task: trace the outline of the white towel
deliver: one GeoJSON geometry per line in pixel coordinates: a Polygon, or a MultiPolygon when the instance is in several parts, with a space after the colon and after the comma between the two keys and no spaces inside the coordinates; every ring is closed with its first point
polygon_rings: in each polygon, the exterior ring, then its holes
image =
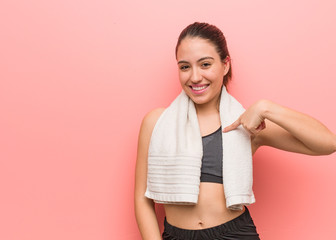
{"type": "MultiPolygon", "coordinates": [[[[202,141],[198,120],[194,103],[183,90],[175,100],[165,109],[159,118],[153,130],[148,151],[148,162],[147,185],[145,196],[152,199],[157,203],[172,204],[196,204],[198,200],[200,177],[201,162],[203,154],[202,141]]],[[[238,128],[226,133],[222,133],[223,153],[223,184],[227,208],[235,210],[242,209],[244,205],[248,205],[255,202],[252,186],[253,177],[252,174],[252,158],[250,137],[243,127],[239,126],[238,128]]],[[[233,123],[245,110],[239,102],[227,92],[223,85],[222,89],[219,109],[221,122],[222,126],[225,127],[233,123]]]]}

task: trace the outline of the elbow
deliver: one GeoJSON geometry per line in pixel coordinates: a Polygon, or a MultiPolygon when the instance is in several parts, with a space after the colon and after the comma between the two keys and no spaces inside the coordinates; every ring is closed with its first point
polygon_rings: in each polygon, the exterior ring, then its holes
{"type": "Polygon", "coordinates": [[[336,152],[336,134],[333,134],[332,143],[333,141],[333,149],[331,153],[332,153],[336,152]]]}
{"type": "Polygon", "coordinates": [[[332,154],[336,152],[336,135],[334,134],[332,134],[329,147],[328,147],[323,155],[328,155],[332,154]]]}
{"type": "Polygon", "coordinates": [[[317,156],[322,155],[330,155],[336,152],[336,135],[332,133],[331,138],[330,138],[319,147],[314,149],[310,149],[311,153],[309,155],[317,156]]]}
{"type": "Polygon", "coordinates": [[[142,196],[135,196],[134,201],[134,206],[135,214],[137,215],[138,212],[143,210],[145,208],[149,208],[154,210],[155,209],[155,205],[153,200],[141,195],[142,196]]]}

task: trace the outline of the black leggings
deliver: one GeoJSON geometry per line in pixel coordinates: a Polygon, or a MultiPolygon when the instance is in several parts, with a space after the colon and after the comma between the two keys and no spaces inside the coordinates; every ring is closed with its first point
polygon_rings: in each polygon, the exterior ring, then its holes
{"type": "Polygon", "coordinates": [[[213,227],[199,230],[191,230],[183,229],[170,225],[164,218],[164,231],[162,235],[163,240],[239,240],[260,240],[259,235],[256,230],[254,223],[247,208],[245,206],[245,212],[239,216],[225,223],[218,226],[213,227]]]}

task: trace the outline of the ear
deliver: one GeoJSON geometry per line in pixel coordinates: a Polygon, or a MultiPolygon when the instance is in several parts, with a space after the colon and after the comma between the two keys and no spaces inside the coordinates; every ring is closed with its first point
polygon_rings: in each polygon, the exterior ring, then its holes
{"type": "Polygon", "coordinates": [[[223,72],[223,76],[224,76],[229,72],[230,66],[230,58],[231,57],[227,56],[222,63],[223,65],[224,70],[223,72]]]}

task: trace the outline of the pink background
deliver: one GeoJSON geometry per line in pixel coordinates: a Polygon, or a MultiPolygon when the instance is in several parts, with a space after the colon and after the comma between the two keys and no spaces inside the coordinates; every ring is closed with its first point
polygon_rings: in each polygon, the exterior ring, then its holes
{"type": "MultiPolygon", "coordinates": [[[[0,2],[0,233],[0,240],[140,239],[134,216],[133,199],[134,173],[138,132],[143,116],[153,108],[167,106],[180,92],[174,50],[178,35],[185,26],[195,21],[205,21],[217,25],[226,35],[233,62],[234,79],[230,87],[230,92],[247,107],[259,98],[266,98],[314,116],[336,133],[335,95],[336,85],[336,14],[336,5],[334,0],[298,1],[287,0],[279,1],[179,1],[107,1],[69,0],[47,1],[38,0],[26,1],[15,0],[0,2]]],[[[335,219],[336,209],[336,155],[314,157],[284,152],[263,147],[256,153],[254,161],[254,189],[257,201],[250,209],[262,239],[336,239],[335,219]]],[[[162,222],[163,209],[159,207],[159,217],[162,222]]]]}

